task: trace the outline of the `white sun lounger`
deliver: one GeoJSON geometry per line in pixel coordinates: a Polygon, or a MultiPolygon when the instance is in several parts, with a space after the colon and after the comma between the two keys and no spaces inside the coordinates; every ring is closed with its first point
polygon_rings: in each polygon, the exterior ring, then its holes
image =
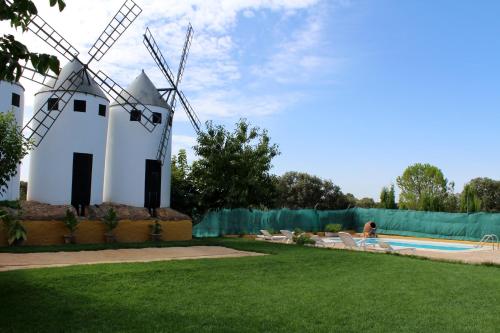
{"type": "Polygon", "coordinates": [[[330,238],[325,238],[315,235],[310,238],[315,241],[315,246],[318,247],[329,248],[333,248],[337,242],[334,240],[330,238]]]}
{"type": "Polygon", "coordinates": [[[393,247],[388,243],[384,241],[379,239],[378,242],[378,246],[382,249],[386,251],[386,252],[397,253],[404,251],[409,251],[414,252],[416,249],[412,247],[399,247],[395,248],[393,247]]]}
{"type": "Polygon", "coordinates": [[[386,251],[379,248],[377,248],[368,244],[363,240],[356,242],[356,240],[349,234],[345,232],[338,232],[339,236],[346,249],[358,250],[365,251],[365,250],[386,251]]]}
{"type": "Polygon", "coordinates": [[[280,230],[280,231],[286,238],[286,243],[293,243],[293,239],[294,233],[292,231],[286,230],[280,230]]]}
{"type": "Polygon", "coordinates": [[[282,235],[274,235],[270,234],[267,230],[260,230],[260,231],[262,235],[257,235],[257,239],[272,241],[285,241],[286,239],[286,237],[282,235]]]}

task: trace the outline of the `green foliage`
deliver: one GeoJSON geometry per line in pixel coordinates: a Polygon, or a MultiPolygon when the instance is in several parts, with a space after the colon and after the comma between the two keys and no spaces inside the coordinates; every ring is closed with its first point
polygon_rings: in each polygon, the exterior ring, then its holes
{"type": "Polygon", "coordinates": [[[478,195],[475,187],[470,184],[466,184],[460,196],[460,211],[463,212],[470,213],[477,212],[481,210],[481,200],[478,195]]]}
{"type": "Polygon", "coordinates": [[[395,194],[394,185],[390,184],[392,185],[388,188],[389,187],[383,187],[380,196],[380,208],[389,209],[397,209],[397,205],[395,201],[395,194]]]}
{"type": "Polygon", "coordinates": [[[199,159],[192,164],[191,175],[195,187],[198,191],[198,200],[199,211],[203,213],[210,209],[266,206],[274,200],[274,188],[270,172],[272,159],[279,154],[278,146],[270,143],[270,138],[266,130],[262,130],[257,127],[252,127],[246,120],[242,119],[237,123],[234,132],[229,132],[223,125],[215,125],[211,122],[206,122],[207,130],[199,134],[194,149],[199,159]]]}
{"type": "Polygon", "coordinates": [[[442,211],[454,209],[455,198],[450,198],[453,194],[454,183],[447,180],[440,169],[429,164],[425,164],[417,163],[406,168],[402,176],[397,177],[397,183],[401,190],[399,201],[399,207],[403,209],[433,211],[442,211]]]}
{"type": "Polygon", "coordinates": [[[324,231],[327,232],[336,233],[340,232],[343,228],[344,227],[340,224],[327,224],[324,231]]]}
{"type": "Polygon", "coordinates": [[[76,231],[78,227],[79,221],[76,216],[71,210],[67,209],[66,212],[63,222],[67,228],[70,233],[70,235],[73,235],[75,231],[76,231]]]}
{"type": "MultiPolygon", "coordinates": [[[[496,212],[500,211],[500,181],[495,180],[488,178],[475,178],[470,181],[467,185],[469,186],[470,191],[473,191],[481,202],[481,206],[482,210],[490,212],[496,212]]],[[[464,192],[462,192],[462,196],[464,196],[464,192]]]]}
{"type": "Polygon", "coordinates": [[[108,233],[112,233],[113,230],[117,227],[119,222],[116,211],[112,208],[110,208],[107,212],[105,216],[103,218],[103,223],[105,224],[108,233]]]}
{"type": "MultiPolygon", "coordinates": [[[[59,74],[60,63],[57,57],[47,54],[30,52],[25,45],[15,40],[14,36],[5,34],[0,39],[0,80],[14,81],[18,81],[22,73],[22,64],[30,61],[34,69],[44,75],[49,69],[56,74],[59,74]]],[[[0,21],[9,21],[11,26],[15,28],[20,28],[25,32],[32,17],[37,14],[37,9],[34,3],[29,0],[14,0],[11,5],[4,1],[0,1],[0,21]]],[[[57,5],[60,12],[65,8],[65,2],[62,0],[50,0],[49,2],[52,7],[57,5]]]]}
{"type": "Polygon", "coordinates": [[[16,201],[3,200],[5,201],[0,201],[0,207],[4,207],[14,209],[21,209],[21,207],[19,201],[15,200],[16,201]]]}
{"type": "Polygon", "coordinates": [[[28,152],[31,145],[25,141],[19,131],[14,114],[10,112],[5,113],[0,111],[0,192],[6,192],[6,187],[7,183],[17,172],[17,168],[21,160],[28,152]]]}
{"type": "Polygon", "coordinates": [[[309,235],[305,234],[301,234],[295,237],[294,238],[294,243],[295,241],[296,245],[303,246],[309,244],[315,244],[315,241],[311,239],[311,238],[309,235]]]}
{"type": "Polygon", "coordinates": [[[366,197],[356,201],[356,205],[357,207],[366,208],[375,208],[377,205],[373,199],[371,198],[366,197]]]}
{"type": "Polygon", "coordinates": [[[20,200],[22,201],[26,201],[27,199],[27,191],[28,183],[25,181],[20,181],[20,200]]]}
{"type": "Polygon", "coordinates": [[[198,199],[199,193],[194,185],[194,182],[191,175],[191,166],[188,164],[186,152],[184,149],[179,150],[177,157],[175,154],[172,158],[171,165],[172,184],[171,182],[171,206],[183,213],[191,215],[196,215],[196,211],[198,207],[198,199]]]}
{"type": "Polygon", "coordinates": [[[156,221],[155,219],[154,223],[149,226],[152,234],[161,234],[162,232],[162,226],[157,219],[156,221]]]}
{"type": "Polygon", "coordinates": [[[335,186],[331,180],[323,180],[316,176],[310,175],[306,173],[294,172],[287,172],[278,178],[276,184],[278,201],[276,206],[281,208],[300,209],[298,208],[337,209],[343,209],[349,207],[349,201],[336,184],[335,186]]]}
{"type": "Polygon", "coordinates": [[[11,215],[4,212],[0,210],[0,218],[2,219],[7,236],[7,241],[10,246],[15,244],[20,241],[25,241],[27,238],[27,234],[26,230],[19,220],[11,215]]]}

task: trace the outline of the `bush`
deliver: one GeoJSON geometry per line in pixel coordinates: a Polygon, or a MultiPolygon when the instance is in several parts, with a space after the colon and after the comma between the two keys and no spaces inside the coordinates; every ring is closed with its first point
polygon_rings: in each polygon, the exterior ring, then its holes
{"type": "Polygon", "coordinates": [[[79,222],[75,215],[71,210],[67,209],[66,212],[66,214],[63,220],[63,222],[67,228],[70,233],[70,235],[73,235],[76,230],[77,230],[79,222]]]}
{"type": "Polygon", "coordinates": [[[149,225],[150,229],[152,234],[161,234],[162,230],[162,227],[158,220],[155,220],[153,224],[149,225]]]}
{"type": "Polygon", "coordinates": [[[311,239],[308,235],[303,233],[296,237],[295,238],[295,243],[300,246],[302,246],[308,244],[315,244],[315,241],[311,239]]]}
{"type": "Polygon", "coordinates": [[[327,224],[325,227],[325,232],[337,233],[343,229],[343,226],[340,224],[327,224]]]}
{"type": "Polygon", "coordinates": [[[7,233],[8,241],[9,246],[14,245],[23,241],[27,240],[27,233],[24,227],[17,218],[14,218],[13,216],[2,211],[0,211],[0,217],[2,220],[7,233]]]}
{"type": "Polygon", "coordinates": [[[112,233],[114,229],[118,226],[119,220],[118,220],[116,211],[112,208],[111,207],[103,218],[103,223],[105,224],[108,233],[112,233]]]}

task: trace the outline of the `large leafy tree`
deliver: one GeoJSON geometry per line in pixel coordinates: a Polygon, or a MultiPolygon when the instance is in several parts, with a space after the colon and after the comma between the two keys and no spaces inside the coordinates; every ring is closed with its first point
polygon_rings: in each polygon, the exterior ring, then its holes
{"type": "Polygon", "coordinates": [[[191,175],[195,186],[199,192],[198,199],[200,213],[208,209],[269,206],[273,202],[274,192],[274,184],[273,177],[270,173],[273,158],[280,154],[277,144],[272,144],[267,131],[252,126],[243,119],[236,123],[235,129],[231,132],[221,125],[215,125],[208,121],[206,131],[200,133],[194,150],[198,158],[192,165],[191,175]]]}
{"type": "Polygon", "coordinates": [[[7,183],[16,173],[19,162],[27,153],[29,149],[29,144],[25,141],[20,133],[13,112],[8,112],[6,113],[0,113],[0,191],[5,192],[7,183]]]}
{"type": "Polygon", "coordinates": [[[454,210],[456,205],[453,193],[454,183],[447,180],[440,169],[433,165],[417,163],[406,168],[402,176],[397,177],[397,183],[401,191],[399,199],[399,205],[400,209],[424,210],[431,211],[437,211],[454,210]]]}
{"type": "Polygon", "coordinates": [[[475,188],[470,184],[466,184],[460,196],[460,211],[463,212],[470,213],[477,212],[481,210],[482,203],[479,197],[475,188]]]}
{"type": "Polygon", "coordinates": [[[287,172],[280,177],[278,177],[277,186],[278,207],[284,207],[293,209],[302,208],[337,209],[345,208],[349,205],[345,196],[341,191],[339,186],[335,185],[329,180],[324,180],[316,176],[305,173],[297,172],[287,172]]]}
{"type": "Polygon", "coordinates": [[[182,148],[178,153],[172,157],[171,166],[172,183],[171,184],[171,206],[177,210],[187,214],[196,214],[196,209],[198,204],[197,200],[198,192],[194,186],[191,174],[191,166],[188,164],[186,151],[182,148]]]}
{"type": "Polygon", "coordinates": [[[464,198],[468,195],[472,195],[477,196],[477,199],[481,201],[481,206],[482,210],[487,211],[500,211],[500,181],[495,180],[488,178],[475,178],[465,185],[462,195],[464,198]]]}
{"type": "MultiPolygon", "coordinates": [[[[18,81],[22,73],[22,65],[30,61],[32,65],[39,73],[45,73],[49,70],[58,75],[60,65],[59,60],[54,56],[42,53],[31,52],[26,45],[16,40],[13,35],[8,34],[4,34],[0,38],[0,80],[13,81],[18,81]]],[[[20,28],[23,31],[27,31],[29,23],[33,16],[38,13],[36,6],[31,0],[0,0],[0,21],[9,21],[11,26],[16,29],[20,28]]],[[[65,8],[65,4],[64,0],[49,0],[50,6],[58,6],[60,12],[65,8]]]]}

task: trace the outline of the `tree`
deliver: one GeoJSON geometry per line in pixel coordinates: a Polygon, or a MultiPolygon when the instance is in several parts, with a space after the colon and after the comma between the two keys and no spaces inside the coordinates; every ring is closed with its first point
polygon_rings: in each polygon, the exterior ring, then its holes
{"type": "Polygon", "coordinates": [[[269,172],[272,166],[271,161],[279,154],[278,145],[270,143],[270,138],[267,131],[252,126],[242,118],[236,125],[235,131],[229,132],[223,125],[215,125],[211,122],[206,123],[206,131],[199,134],[194,150],[199,159],[193,163],[191,173],[194,185],[199,191],[198,198],[201,213],[209,209],[268,206],[273,202],[275,193],[273,183],[273,178],[269,172]]]}
{"type": "Polygon", "coordinates": [[[6,192],[7,182],[16,174],[18,166],[23,157],[27,154],[30,147],[29,143],[25,141],[19,131],[15,117],[12,112],[0,113],[0,192],[6,192]]]}
{"type": "Polygon", "coordinates": [[[386,209],[397,209],[397,205],[395,201],[395,194],[394,185],[390,184],[392,185],[388,188],[389,187],[383,187],[380,196],[380,207],[386,209]]]}
{"type": "Polygon", "coordinates": [[[375,208],[377,205],[373,199],[371,198],[366,197],[358,200],[357,201],[356,205],[357,207],[366,208],[375,208]]]}
{"type": "Polygon", "coordinates": [[[460,196],[460,211],[463,212],[470,213],[477,212],[481,210],[481,201],[478,195],[475,187],[470,184],[466,184],[460,196]]]}
{"type": "Polygon", "coordinates": [[[435,211],[442,211],[447,210],[447,203],[453,193],[454,183],[447,180],[440,169],[429,164],[425,164],[417,163],[406,168],[402,176],[397,177],[397,183],[401,191],[399,201],[399,208],[404,209],[435,211]]]}
{"type": "Polygon", "coordinates": [[[329,180],[323,180],[316,176],[310,175],[306,173],[294,172],[287,172],[280,177],[278,177],[277,186],[278,207],[284,207],[294,209],[304,208],[335,209],[340,209],[348,207],[348,203],[344,195],[341,191],[339,186],[335,185],[329,180]]]}
{"type": "MultiPolygon", "coordinates": [[[[13,81],[18,81],[22,73],[22,65],[30,61],[34,69],[43,74],[49,70],[58,75],[60,64],[57,57],[47,54],[42,53],[30,52],[26,46],[15,39],[13,35],[5,34],[0,39],[0,80],[13,81]]],[[[9,3],[4,0],[0,0],[0,21],[10,21],[10,25],[16,29],[21,28],[23,32],[27,30],[30,21],[38,12],[34,3],[29,0],[11,0],[9,3]]],[[[61,12],[66,6],[64,0],[48,0],[51,7],[57,5],[61,12]]]]}
{"type": "MultiPolygon", "coordinates": [[[[476,194],[478,198],[481,202],[482,210],[487,211],[500,211],[500,181],[495,180],[488,178],[475,178],[465,185],[465,186],[469,186],[468,189],[476,194]]],[[[464,193],[462,191],[462,196],[464,193]]]]}
{"type": "Polygon", "coordinates": [[[195,187],[191,175],[191,168],[188,163],[187,159],[186,150],[180,149],[177,156],[175,155],[172,157],[171,166],[172,183],[171,184],[171,206],[175,209],[186,214],[190,214],[191,215],[196,214],[198,192],[195,187]]]}

